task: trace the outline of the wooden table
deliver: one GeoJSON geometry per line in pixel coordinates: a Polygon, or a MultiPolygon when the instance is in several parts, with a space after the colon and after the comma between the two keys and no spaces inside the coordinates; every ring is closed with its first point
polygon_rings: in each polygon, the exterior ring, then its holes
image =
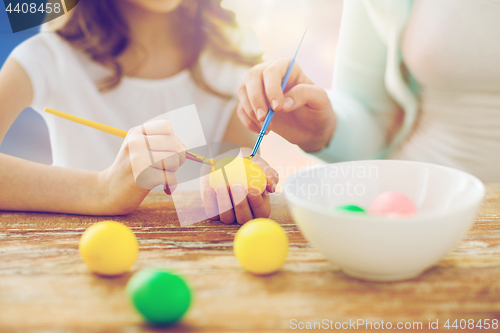
{"type": "MultiPolygon", "coordinates": [[[[167,331],[200,332],[273,331],[290,330],[294,323],[320,322],[324,319],[340,323],[361,319],[373,322],[423,322],[423,332],[430,321],[438,320],[441,330],[446,320],[465,319],[500,319],[500,184],[489,185],[487,196],[475,225],[466,238],[440,262],[419,277],[405,282],[389,283],[364,282],[345,275],[306,242],[291,218],[282,195],[274,196],[272,218],[283,226],[290,238],[290,251],[287,262],[279,273],[265,277],[255,277],[243,271],[232,252],[232,240],[239,226],[207,221],[187,227],[179,227],[173,204],[165,194],[151,194],[137,211],[129,215],[115,218],[132,228],[140,241],[140,255],[132,271],[153,266],[174,268],[184,275],[195,290],[195,299],[190,310],[182,322],[172,327],[167,331]]],[[[93,223],[109,218],[55,214],[4,212],[0,215],[0,332],[21,331],[25,332],[48,331],[112,331],[129,332],[156,331],[160,329],[146,325],[128,303],[124,287],[133,272],[117,278],[102,278],[90,273],[79,257],[78,242],[83,231],[93,223]]]]}

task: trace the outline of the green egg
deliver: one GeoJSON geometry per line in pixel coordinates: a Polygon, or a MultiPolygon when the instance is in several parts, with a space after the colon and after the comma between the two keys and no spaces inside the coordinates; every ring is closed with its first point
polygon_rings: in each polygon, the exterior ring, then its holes
{"type": "Polygon", "coordinates": [[[345,213],[356,213],[367,214],[367,212],[362,208],[356,205],[352,205],[346,204],[348,205],[343,205],[339,206],[334,209],[334,212],[345,213]]]}
{"type": "Polygon", "coordinates": [[[149,323],[160,326],[172,324],[180,320],[189,308],[192,298],[190,289],[184,278],[172,271],[161,269],[146,269],[135,273],[127,283],[126,290],[131,301],[136,309],[149,323]]]}

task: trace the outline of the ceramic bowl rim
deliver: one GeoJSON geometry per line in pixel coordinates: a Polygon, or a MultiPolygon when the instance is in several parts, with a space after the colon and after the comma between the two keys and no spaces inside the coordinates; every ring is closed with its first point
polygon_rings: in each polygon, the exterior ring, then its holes
{"type": "Polygon", "coordinates": [[[464,171],[449,167],[425,162],[398,160],[359,160],[325,164],[320,164],[311,166],[298,171],[288,177],[283,186],[283,192],[289,204],[294,204],[306,210],[314,211],[314,212],[332,217],[352,220],[363,221],[369,220],[385,223],[389,222],[406,223],[426,220],[443,218],[450,215],[462,213],[471,209],[480,204],[484,198],[485,194],[485,186],[478,178],[464,171]],[[471,201],[458,209],[454,209],[449,211],[435,212],[428,212],[409,217],[396,218],[392,217],[375,216],[371,216],[367,214],[347,214],[340,212],[336,212],[332,209],[327,211],[325,207],[308,200],[299,198],[294,194],[288,193],[287,189],[290,185],[290,183],[304,174],[312,170],[326,168],[334,165],[351,164],[359,162],[370,163],[389,164],[395,162],[405,164],[417,165],[440,169],[462,175],[477,188],[477,192],[471,201]]]}

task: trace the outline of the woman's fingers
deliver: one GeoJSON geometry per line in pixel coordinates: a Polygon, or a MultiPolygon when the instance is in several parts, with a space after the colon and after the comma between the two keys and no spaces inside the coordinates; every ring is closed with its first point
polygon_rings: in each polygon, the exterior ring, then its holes
{"type": "MultiPolygon", "coordinates": [[[[287,58],[283,58],[270,62],[260,64],[252,68],[247,74],[243,85],[238,90],[238,96],[242,107],[248,117],[260,128],[267,115],[269,106],[275,111],[280,111],[283,107],[290,108],[293,106],[293,99],[286,99],[281,88],[281,84],[290,64],[291,59],[287,58]]],[[[301,81],[309,83],[298,64],[293,66],[286,88],[289,89],[301,81]]],[[[251,125],[246,117],[240,117],[245,123],[249,129],[251,125]]]]}
{"type": "Polygon", "coordinates": [[[290,107],[286,106],[281,110],[284,112],[289,112],[299,108],[305,105],[309,107],[314,110],[320,110],[324,109],[327,104],[331,103],[325,90],[320,87],[316,85],[306,84],[300,84],[295,86],[288,91],[285,96],[285,100],[289,100],[290,107]]]}
{"type": "Polygon", "coordinates": [[[253,218],[269,218],[271,211],[270,198],[269,194],[265,191],[260,195],[257,190],[253,189],[249,189],[247,199],[253,214],[253,218]]]}
{"type": "MultiPolygon", "coordinates": [[[[266,97],[274,111],[281,111],[284,106],[290,107],[290,100],[285,98],[282,88],[281,88],[283,80],[289,67],[291,62],[291,58],[282,58],[270,63],[263,72],[263,80],[266,97]]],[[[293,67],[286,85],[285,91],[296,85],[298,81],[306,79],[299,65],[295,64],[293,67]]]]}
{"type": "Polygon", "coordinates": [[[257,120],[265,118],[267,111],[267,102],[265,96],[262,73],[265,67],[265,63],[254,67],[246,74],[245,81],[245,86],[247,97],[252,109],[255,113],[257,120]]]}
{"type": "Polygon", "coordinates": [[[247,92],[245,84],[241,84],[237,91],[237,95],[239,99],[239,105],[246,114],[254,123],[258,124],[259,122],[253,109],[248,98],[247,92]]]}
{"type": "Polygon", "coordinates": [[[256,133],[258,133],[260,132],[260,128],[251,120],[243,109],[239,106],[237,109],[237,114],[239,118],[243,125],[252,131],[256,133]]]}
{"type": "MultiPolygon", "coordinates": [[[[263,72],[263,79],[266,97],[274,111],[279,111],[283,107],[284,99],[283,92],[281,88],[282,82],[287,70],[290,59],[286,58],[282,58],[272,62],[269,66],[267,66],[263,72]]],[[[264,116],[263,118],[259,118],[259,120],[264,120],[265,118],[264,116]]]]}
{"type": "Polygon", "coordinates": [[[253,111],[247,96],[246,89],[243,84],[238,90],[238,95],[240,103],[237,108],[237,113],[240,120],[246,127],[253,131],[258,133],[260,130],[260,124],[256,117],[255,112],[253,111]]]}

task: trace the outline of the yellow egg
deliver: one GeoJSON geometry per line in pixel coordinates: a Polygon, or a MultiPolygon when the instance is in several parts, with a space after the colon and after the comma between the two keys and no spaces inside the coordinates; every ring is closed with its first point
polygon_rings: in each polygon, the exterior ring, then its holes
{"type": "Polygon", "coordinates": [[[285,262],[288,254],[288,238],[282,227],[276,222],[272,220],[263,218],[259,218],[250,221],[243,225],[238,231],[235,237],[233,250],[237,258],[244,269],[251,273],[259,275],[264,275],[273,273],[279,270],[285,262]]]}
{"type": "Polygon", "coordinates": [[[265,190],[267,182],[264,172],[259,166],[248,158],[236,157],[230,157],[219,160],[213,167],[209,177],[209,182],[211,187],[216,190],[221,185],[229,186],[235,183],[239,183],[246,189],[252,188],[257,189],[261,194],[265,190]],[[227,184],[226,181],[226,176],[227,178],[227,184]]]}
{"type": "Polygon", "coordinates": [[[122,274],[128,271],[136,261],[139,251],[137,238],[134,234],[128,227],[121,223],[113,221],[103,221],[95,224],[86,229],[80,240],[79,246],[80,254],[84,262],[93,273],[108,276],[114,276],[122,274]]]}

